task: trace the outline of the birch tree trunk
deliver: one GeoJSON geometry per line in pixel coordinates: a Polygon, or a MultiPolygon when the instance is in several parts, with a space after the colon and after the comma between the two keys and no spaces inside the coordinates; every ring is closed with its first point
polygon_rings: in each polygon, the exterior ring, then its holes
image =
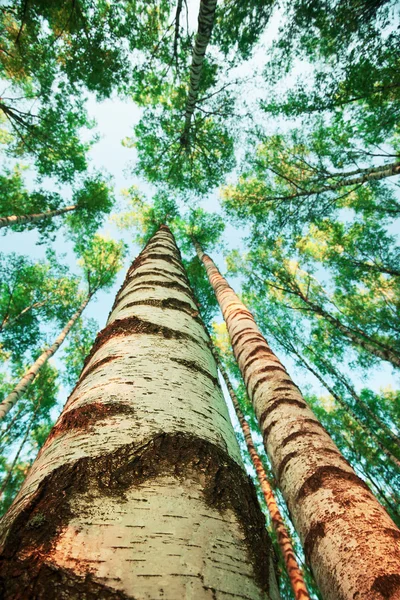
{"type": "Polygon", "coordinates": [[[307,305],[312,312],[324,318],[341,332],[345,336],[349,339],[356,345],[373,354],[382,360],[389,362],[395,367],[400,368],[400,357],[393,349],[382,343],[372,338],[361,330],[345,325],[337,318],[328,313],[324,308],[308,299],[308,297],[298,288],[294,293],[307,305]]]}
{"type": "Polygon", "coordinates": [[[40,370],[45,364],[56,352],[61,345],[72,328],[83,312],[90,300],[91,295],[88,295],[82,303],[78,310],[73,315],[54,342],[48,349],[43,352],[31,366],[12,391],[0,404],[0,420],[4,418],[21,396],[25,393],[40,370]]]}
{"type": "Polygon", "coordinates": [[[327,185],[323,185],[319,188],[315,188],[309,191],[299,191],[286,196],[277,197],[276,199],[286,200],[320,194],[331,191],[336,191],[344,187],[351,186],[359,186],[371,181],[377,181],[398,175],[400,174],[400,162],[396,161],[382,166],[363,169],[359,169],[351,173],[340,175],[339,173],[330,175],[333,178],[340,178],[337,182],[327,185]],[[354,177],[348,177],[354,173],[358,173],[358,175],[354,177]]]}
{"type": "Polygon", "coordinates": [[[282,492],[303,545],[306,557],[311,566],[324,600],[394,600],[400,598],[400,531],[366,485],[355,473],[310,409],[283,366],[271,350],[256,324],[252,315],[221,275],[213,262],[196,242],[196,250],[205,267],[225,319],[235,356],[259,421],[265,445],[282,492]]]}
{"type": "Polygon", "coordinates": [[[97,600],[154,599],[176,600],[279,599],[269,543],[254,490],[241,463],[240,454],[217,377],[217,369],[171,232],[163,225],[134,262],[118,294],[105,328],[100,332],[87,359],[77,385],[1,525],[0,538],[3,559],[0,568],[0,577],[6,590],[4,599],[56,598],[97,600]]]}
{"type": "MultiPolygon", "coordinates": [[[[312,367],[311,365],[297,349],[292,342],[294,337],[298,343],[303,344],[297,335],[291,332],[291,340],[280,331],[280,335],[273,334],[278,343],[289,353],[293,354],[299,360],[302,365],[314,375],[338,403],[358,424],[375,442],[386,456],[396,467],[400,469],[400,462],[367,425],[363,423],[354,411],[349,403],[342,398],[322,376],[319,371],[312,367]]],[[[332,364],[318,356],[311,347],[306,348],[313,353],[322,363],[330,375],[343,385],[359,406],[365,415],[372,419],[377,427],[377,433],[382,433],[390,439],[393,444],[400,448],[400,440],[391,430],[369,407],[367,403],[363,401],[352,386],[344,376],[336,370],[332,364]]]]}
{"type": "Polygon", "coordinates": [[[242,411],[229,377],[217,354],[214,349],[213,353],[217,363],[218,368],[225,382],[244,436],[245,441],[250,457],[255,469],[265,500],[278,541],[292,588],[295,600],[309,600],[310,598],[302,571],[297,561],[295,553],[290,536],[278,506],[272,489],[270,485],[261,460],[254,445],[250,428],[242,411]]]}
{"type": "Polygon", "coordinates": [[[189,142],[189,137],[191,122],[198,98],[201,74],[207,47],[209,43],[214,23],[217,0],[200,0],[200,6],[198,20],[198,29],[195,40],[195,45],[193,51],[188,96],[185,113],[185,120],[184,129],[181,138],[181,144],[186,147],[189,142]]]}
{"type": "Polygon", "coordinates": [[[7,470],[5,478],[1,484],[0,491],[0,500],[3,495],[12,476],[19,457],[26,443],[40,405],[40,400],[36,406],[34,410],[31,418],[28,423],[24,436],[18,449],[11,464],[7,470]]]}
{"type": "Polygon", "coordinates": [[[41,213],[27,215],[0,217],[0,228],[6,227],[19,224],[30,223],[41,221],[47,219],[73,211],[78,209],[78,205],[70,205],[62,208],[41,213]]]}

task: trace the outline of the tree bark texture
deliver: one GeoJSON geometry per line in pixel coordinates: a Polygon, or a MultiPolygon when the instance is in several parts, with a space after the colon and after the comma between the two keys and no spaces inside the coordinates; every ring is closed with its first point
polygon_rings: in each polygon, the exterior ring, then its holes
{"type": "Polygon", "coordinates": [[[60,598],[86,600],[158,599],[179,600],[278,599],[270,546],[255,493],[244,468],[217,376],[216,365],[171,232],[163,225],[132,265],[114,304],[106,326],[98,335],[75,388],[2,523],[0,533],[3,559],[0,574],[6,600],[60,598]]]}
{"type": "Polygon", "coordinates": [[[241,427],[247,448],[258,478],[278,541],[292,588],[295,600],[309,600],[310,598],[302,571],[297,561],[291,538],[281,514],[272,489],[270,485],[260,457],[256,450],[249,425],[242,411],[237,397],[228,375],[215,350],[213,353],[216,360],[218,368],[225,382],[241,427]]]}
{"type": "Polygon", "coordinates": [[[400,598],[400,532],[387,513],[342,455],[304,400],[299,390],[270,348],[257,326],[252,315],[221,275],[213,262],[196,242],[196,250],[206,269],[211,284],[214,289],[227,325],[233,349],[263,434],[264,442],[280,487],[303,545],[306,557],[325,600],[392,600],[400,598]]]}
{"type": "MultiPolygon", "coordinates": [[[[294,355],[302,365],[314,375],[338,403],[365,432],[377,445],[380,449],[393,464],[400,470],[400,462],[379,438],[371,428],[362,421],[355,412],[350,404],[345,400],[334,389],[323,377],[317,369],[313,367],[297,349],[292,342],[294,335],[297,342],[302,343],[298,336],[291,332],[291,339],[288,338],[281,332],[282,337],[275,334],[274,337],[283,348],[290,354],[294,355]]],[[[318,357],[314,349],[308,347],[308,350],[312,352],[323,364],[328,373],[346,388],[365,415],[372,419],[377,427],[376,432],[378,435],[382,433],[390,439],[392,443],[399,447],[400,440],[382,420],[375,415],[366,402],[364,402],[347,380],[331,363],[318,357]]]]}
{"type": "Polygon", "coordinates": [[[15,215],[3,217],[0,217],[0,228],[21,224],[28,223],[32,223],[40,221],[47,219],[73,211],[77,209],[79,205],[72,205],[66,207],[41,213],[27,215],[23,215],[17,216],[15,215]]]}
{"type": "Polygon", "coordinates": [[[52,345],[40,355],[21,379],[12,391],[0,404],[0,420],[3,419],[19,399],[27,390],[41,369],[50,358],[54,355],[65,339],[72,328],[83,312],[90,300],[90,295],[85,298],[85,299],[79,308],[74,314],[60,333],[52,345]]]}
{"type": "Polygon", "coordinates": [[[204,61],[206,50],[210,40],[214,23],[217,0],[201,0],[198,19],[198,29],[195,40],[195,45],[193,51],[188,96],[185,113],[185,120],[184,129],[181,138],[181,142],[183,146],[188,146],[191,121],[198,98],[202,68],[204,61]]]}

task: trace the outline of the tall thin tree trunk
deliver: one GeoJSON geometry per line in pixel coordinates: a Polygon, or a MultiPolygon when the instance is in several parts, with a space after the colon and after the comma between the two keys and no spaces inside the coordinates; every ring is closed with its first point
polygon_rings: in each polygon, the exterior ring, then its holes
{"type": "Polygon", "coordinates": [[[3,481],[0,488],[0,498],[1,498],[12,476],[13,471],[20,455],[27,440],[36,415],[40,406],[40,402],[38,402],[35,408],[31,418],[28,423],[24,436],[11,464],[3,481]]]}
{"type": "Polygon", "coordinates": [[[6,317],[0,325],[0,331],[2,331],[10,326],[14,323],[22,316],[33,309],[42,307],[46,304],[47,300],[46,301],[42,301],[34,303],[29,306],[24,308],[20,313],[11,319],[7,317],[6,317]]]}
{"type": "MultiPolygon", "coordinates": [[[[318,372],[314,370],[293,344],[293,337],[304,348],[315,356],[331,376],[339,382],[348,392],[356,403],[361,409],[363,413],[368,416],[390,441],[400,449],[400,439],[370,408],[367,403],[363,401],[346,377],[335,368],[332,363],[319,356],[312,347],[306,346],[294,332],[290,332],[290,339],[280,330],[280,336],[273,333],[272,334],[281,346],[288,352],[294,354],[313,375],[318,378],[324,387],[344,406],[346,410],[352,410],[348,403],[341,399],[326,382],[318,372]]],[[[355,418],[361,427],[366,427],[359,420],[355,414],[355,418]]],[[[398,458],[394,459],[398,464],[398,458]]]]}
{"type": "Polygon", "coordinates": [[[338,178],[338,181],[329,185],[322,185],[321,187],[310,190],[298,191],[289,195],[276,198],[278,199],[287,200],[301,197],[305,197],[319,194],[331,191],[336,191],[344,187],[351,186],[358,186],[371,181],[376,181],[395,176],[400,174],[400,162],[396,161],[379,167],[372,167],[365,169],[359,169],[353,173],[359,173],[359,175],[355,177],[348,177],[349,173],[339,174],[339,173],[330,175],[333,178],[338,178]]]}
{"type": "Polygon", "coordinates": [[[175,59],[177,71],[178,69],[178,45],[180,33],[180,17],[183,5],[183,0],[177,0],[177,4],[175,16],[174,40],[173,45],[173,55],[175,59]]]}
{"type": "Polygon", "coordinates": [[[61,345],[72,328],[83,312],[90,300],[91,296],[90,293],[82,303],[77,311],[73,315],[54,342],[48,349],[43,352],[31,366],[12,391],[0,404],[0,420],[4,418],[18,400],[27,390],[41,369],[45,364],[56,352],[61,345]]]}
{"type": "Polygon", "coordinates": [[[70,205],[62,208],[41,213],[27,215],[0,217],[0,228],[6,227],[19,224],[30,223],[41,221],[47,219],[73,211],[78,209],[78,205],[70,205]]]}
{"type": "Polygon", "coordinates": [[[210,40],[214,23],[217,0],[200,0],[200,6],[198,20],[198,29],[195,40],[195,45],[193,51],[188,96],[185,113],[185,119],[184,128],[181,137],[181,144],[188,147],[191,122],[199,93],[200,81],[206,50],[210,40]]]}
{"type": "Polygon", "coordinates": [[[99,333],[76,386],[0,528],[2,555],[0,574],[6,600],[38,598],[79,598],[112,600],[185,599],[276,599],[278,595],[267,534],[255,492],[246,474],[217,377],[216,366],[172,233],[163,225],[134,262],[118,295],[105,328],[99,333]]]}
{"type": "Polygon", "coordinates": [[[380,273],[384,273],[390,275],[394,277],[400,277],[400,269],[396,269],[393,267],[389,267],[385,265],[381,264],[373,263],[373,264],[352,258],[351,256],[344,256],[344,259],[350,263],[350,264],[360,268],[360,269],[371,272],[380,273]]]}
{"type": "Polygon", "coordinates": [[[393,349],[382,343],[372,338],[361,330],[343,324],[340,320],[329,313],[321,306],[310,300],[299,288],[296,293],[312,312],[324,318],[330,323],[339,331],[356,345],[359,346],[382,360],[390,362],[394,367],[400,367],[400,357],[393,349]]]}
{"type": "Polygon", "coordinates": [[[266,503],[282,554],[294,595],[296,600],[306,600],[310,598],[302,571],[297,561],[291,538],[288,531],[280,511],[260,458],[254,445],[250,428],[242,411],[238,400],[228,375],[218,356],[217,352],[213,348],[213,354],[220,372],[225,382],[244,436],[246,444],[250,457],[255,469],[266,503]]]}
{"type": "Polygon", "coordinates": [[[213,262],[196,242],[196,250],[205,267],[225,319],[234,352],[263,434],[264,442],[280,487],[303,545],[306,557],[311,565],[316,580],[325,600],[362,600],[381,600],[400,598],[400,531],[366,485],[355,473],[310,409],[283,366],[271,350],[256,324],[252,315],[221,275],[213,262]]]}
{"type": "Polygon", "coordinates": [[[370,417],[377,427],[383,431],[390,440],[394,444],[400,449],[400,439],[370,408],[367,403],[362,400],[353,387],[344,376],[335,369],[332,364],[329,364],[328,370],[330,370],[331,374],[345,387],[356,403],[360,406],[363,412],[370,417]]]}

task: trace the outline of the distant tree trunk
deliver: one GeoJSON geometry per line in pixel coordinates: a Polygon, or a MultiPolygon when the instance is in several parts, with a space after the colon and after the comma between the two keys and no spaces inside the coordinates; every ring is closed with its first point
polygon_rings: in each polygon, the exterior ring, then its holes
{"type": "Polygon", "coordinates": [[[46,363],[56,352],[61,345],[72,328],[83,312],[90,300],[91,295],[88,295],[82,303],[78,310],[73,315],[54,342],[48,349],[44,351],[32,365],[12,391],[0,404],[0,420],[4,418],[21,396],[25,393],[40,370],[46,363]]]}
{"type": "Polygon", "coordinates": [[[40,406],[40,402],[38,402],[28,423],[24,436],[11,464],[7,471],[5,478],[1,485],[0,490],[0,498],[1,498],[12,476],[14,468],[23,449],[26,443],[37,413],[40,406]]]}
{"type": "Polygon", "coordinates": [[[382,273],[390,275],[394,277],[400,277],[400,269],[396,269],[393,267],[389,267],[385,265],[375,263],[373,264],[355,259],[350,256],[345,256],[344,259],[352,265],[358,267],[362,270],[369,272],[382,273]]]}
{"type": "MultiPolygon", "coordinates": [[[[388,498],[387,494],[382,487],[375,479],[365,466],[360,462],[358,465],[358,467],[362,473],[365,478],[376,491],[376,495],[377,497],[381,496],[382,500],[386,503],[394,514],[398,519],[400,517],[399,508],[398,509],[399,503],[394,504],[392,499],[388,498]]],[[[393,496],[395,496],[394,492],[392,490],[393,496]]],[[[395,502],[398,498],[394,498],[395,502]]]]}
{"type": "MultiPolygon", "coordinates": [[[[14,424],[18,420],[21,415],[21,413],[25,410],[25,406],[21,406],[18,410],[14,412],[13,416],[6,426],[1,432],[0,430],[0,442],[2,442],[3,438],[6,437],[7,433],[12,429],[14,424]]],[[[0,452],[4,452],[4,449],[0,444],[0,452]]]]}
{"type": "Polygon", "coordinates": [[[183,0],[177,0],[177,4],[175,18],[174,42],[173,45],[173,55],[175,59],[177,70],[178,68],[178,47],[180,24],[180,17],[183,5],[183,0]]]}
{"type": "Polygon", "coordinates": [[[367,403],[362,400],[353,387],[342,374],[335,369],[331,363],[328,368],[333,377],[334,377],[345,387],[356,403],[356,404],[360,406],[362,410],[375,424],[391,441],[394,444],[400,449],[400,439],[370,408],[367,403]]]}
{"type": "MultiPolygon", "coordinates": [[[[370,408],[367,403],[363,401],[349,382],[346,377],[335,368],[332,363],[319,356],[312,347],[306,346],[294,332],[290,332],[290,340],[280,329],[280,336],[272,332],[272,334],[281,346],[288,352],[296,356],[305,367],[311,372],[345,409],[350,411],[354,414],[353,409],[331,388],[316,369],[315,371],[301,353],[297,349],[293,343],[293,337],[305,349],[313,354],[323,366],[330,375],[332,377],[344,387],[356,403],[361,409],[363,413],[368,416],[390,441],[400,449],[400,439],[370,408]]],[[[368,427],[360,422],[358,417],[355,414],[354,417],[359,423],[361,427],[368,427]]],[[[396,463],[400,465],[398,459],[393,457],[396,463]]],[[[381,445],[377,439],[378,445],[381,445]]]]}
{"type": "MultiPolygon", "coordinates": [[[[314,369],[301,353],[297,349],[292,342],[293,338],[302,343],[298,336],[293,332],[290,333],[291,339],[289,340],[281,330],[279,335],[272,333],[280,345],[289,353],[295,356],[305,368],[311,372],[322,384],[334,398],[358,424],[375,442],[381,450],[397,468],[400,468],[400,461],[392,453],[376,436],[369,426],[363,423],[353,409],[329,384],[316,369],[314,369]]],[[[400,440],[390,429],[369,407],[367,403],[362,400],[344,376],[337,371],[331,363],[319,357],[313,348],[307,347],[308,350],[321,361],[324,367],[332,377],[345,387],[356,403],[361,409],[375,424],[380,432],[387,436],[393,444],[400,448],[400,440]]]]}
{"type": "Polygon", "coordinates": [[[173,236],[163,225],[132,265],[116,299],[106,326],[98,335],[77,384],[0,528],[2,559],[0,571],[4,599],[57,598],[79,598],[113,600],[163,598],[167,600],[244,598],[258,600],[279,599],[268,538],[254,489],[246,474],[217,377],[217,370],[173,236]]]}
{"type": "Polygon", "coordinates": [[[37,222],[70,212],[78,209],[78,205],[70,205],[62,208],[41,213],[27,215],[0,217],[0,228],[7,227],[20,224],[37,222]]]}
{"type": "Polygon", "coordinates": [[[373,354],[382,360],[390,362],[394,367],[400,367],[400,357],[393,349],[373,338],[359,329],[348,326],[344,324],[337,318],[327,312],[324,308],[312,301],[298,288],[294,293],[303,301],[312,312],[324,318],[330,323],[339,331],[356,345],[373,354]]]}
{"type": "Polygon", "coordinates": [[[195,44],[193,51],[190,77],[188,97],[186,105],[184,129],[181,138],[181,144],[188,147],[191,123],[199,92],[201,74],[203,66],[206,50],[210,40],[214,23],[217,0],[200,0],[200,6],[198,20],[198,30],[196,35],[195,44]]]}
{"type": "Polygon", "coordinates": [[[355,473],[316,418],[283,366],[271,350],[256,324],[252,315],[221,275],[213,262],[196,242],[197,254],[204,265],[225,319],[235,356],[259,421],[265,445],[282,492],[303,545],[306,557],[310,563],[317,583],[325,600],[353,600],[357,598],[368,600],[386,600],[400,597],[400,531],[366,485],[355,473]]]}
{"type": "Polygon", "coordinates": [[[358,186],[371,181],[378,181],[386,178],[395,176],[400,174],[400,162],[396,161],[382,166],[363,169],[359,169],[353,172],[340,174],[340,173],[330,175],[331,178],[338,178],[337,182],[327,185],[322,185],[311,190],[298,191],[292,194],[291,194],[277,198],[278,199],[286,200],[315,195],[331,191],[335,191],[347,186],[358,186]],[[348,177],[354,174],[359,174],[355,177],[348,177]]]}
{"type": "Polygon", "coordinates": [[[5,317],[0,325],[0,331],[4,330],[10,326],[14,323],[22,316],[33,309],[38,308],[39,308],[45,305],[47,301],[42,301],[31,304],[30,306],[26,307],[17,315],[11,319],[9,317],[5,317]]]}
{"type": "Polygon", "coordinates": [[[279,509],[261,460],[254,445],[250,428],[242,411],[229,377],[214,348],[213,353],[217,363],[218,368],[225,382],[244,436],[248,451],[256,472],[266,503],[282,554],[294,595],[296,600],[306,600],[310,598],[302,571],[297,561],[291,538],[279,509]]]}

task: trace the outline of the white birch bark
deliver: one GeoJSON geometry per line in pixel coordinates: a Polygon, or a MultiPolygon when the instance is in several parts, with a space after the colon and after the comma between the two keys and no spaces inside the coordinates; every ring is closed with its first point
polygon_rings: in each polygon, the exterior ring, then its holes
{"type": "Polygon", "coordinates": [[[83,312],[90,300],[90,296],[88,296],[82,303],[78,310],[73,315],[54,342],[49,348],[45,350],[31,366],[12,391],[0,404],[0,420],[4,418],[19,399],[27,390],[44,364],[52,357],[61,345],[72,328],[83,312]]]}
{"type": "Polygon", "coordinates": [[[23,215],[17,216],[15,215],[3,217],[0,217],[0,228],[6,227],[19,224],[30,223],[41,221],[47,219],[73,211],[77,209],[79,205],[70,205],[62,208],[41,213],[32,214],[28,215],[23,215]]]}
{"type": "Polygon", "coordinates": [[[168,228],[162,227],[132,266],[117,297],[106,327],[98,336],[77,384],[16,499],[1,523],[0,538],[4,560],[0,575],[9,585],[20,572],[19,585],[30,591],[33,560],[35,578],[50,597],[55,597],[56,580],[62,579],[64,597],[147,600],[151,598],[207,600],[250,599],[278,599],[278,594],[264,524],[246,474],[217,377],[217,369],[173,238],[168,228]]]}
{"type": "Polygon", "coordinates": [[[197,254],[205,266],[226,322],[234,353],[260,424],[265,446],[282,492],[324,600],[396,600],[400,598],[400,531],[363,481],[358,478],[304,400],[299,390],[269,346],[256,324],[252,315],[221,275],[210,257],[204,254],[199,244],[195,243],[197,254]]]}

